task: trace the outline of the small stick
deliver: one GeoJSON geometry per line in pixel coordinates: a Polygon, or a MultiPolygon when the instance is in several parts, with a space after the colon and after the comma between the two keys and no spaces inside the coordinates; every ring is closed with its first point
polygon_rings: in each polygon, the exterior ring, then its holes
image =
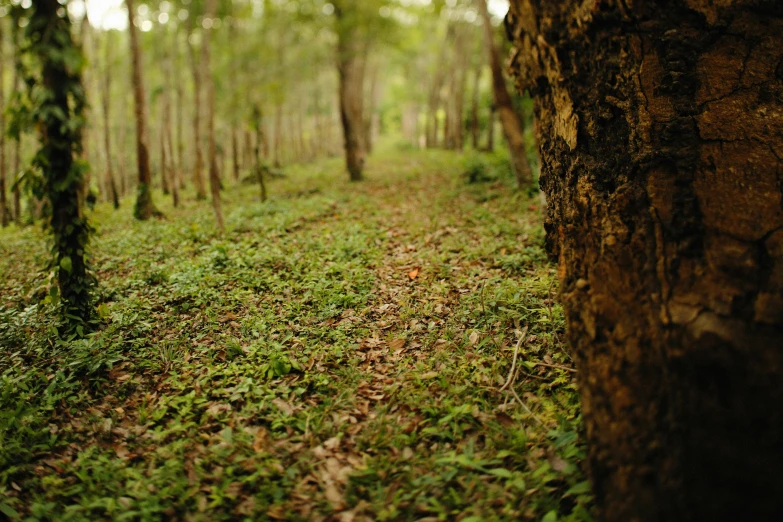
{"type": "Polygon", "coordinates": [[[500,389],[500,391],[503,391],[512,384],[515,379],[515,373],[518,355],[521,344],[526,339],[528,330],[528,326],[526,326],[522,332],[518,341],[516,345],[511,368],[509,375],[506,382],[500,389]]]}
{"type": "Polygon", "coordinates": [[[544,425],[544,423],[539,417],[535,415],[532,411],[517,394],[513,387],[510,387],[509,389],[517,401],[527,412],[531,416],[536,420],[539,424],[544,425]]]}
{"type": "Polygon", "coordinates": [[[556,365],[541,363],[535,362],[537,363],[532,363],[537,366],[541,366],[546,367],[559,369],[567,371],[574,373],[577,373],[577,370],[572,368],[556,365]]]}

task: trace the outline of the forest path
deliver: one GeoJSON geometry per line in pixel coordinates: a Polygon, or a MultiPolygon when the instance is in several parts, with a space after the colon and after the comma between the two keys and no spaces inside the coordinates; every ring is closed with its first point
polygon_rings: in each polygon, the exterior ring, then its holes
{"type": "MultiPolygon", "coordinates": [[[[578,463],[582,457],[575,424],[578,408],[570,360],[562,347],[562,312],[552,300],[554,271],[541,250],[540,214],[533,202],[514,193],[498,159],[466,159],[451,153],[405,152],[372,158],[366,183],[348,184],[338,160],[288,169],[286,178],[271,182],[272,201],[259,205],[255,186],[237,186],[224,193],[228,233],[217,238],[208,205],[191,202],[176,210],[162,204],[168,220],[141,224],[130,220],[128,206],[118,215],[100,207],[93,218],[101,232],[93,250],[104,293],[106,328],[88,343],[65,348],[57,365],[77,367],[73,374],[49,379],[62,388],[54,412],[30,413],[59,438],[52,450],[35,453],[11,478],[25,486],[8,493],[23,502],[91,518],[115,518],[121,513],[193,520],[220,520],[240,517],[283,520],[533,520],[567,514],[581,521],[589,499],[578,463]],[[500,390],[509,373],[515,346],[521,336],[515,394],[500,390]],[[489,180],[469,185],[460,174],[467,168],[480,169],[489,180]],[[87,390],[78,376],[91,372],[102,384],[87,390]]],[[[14,237],[11,247],[35,256],[36,238],[14,237]]],[[[30,282],[20,277],[2,284],[15,293],[30,282]]]]}

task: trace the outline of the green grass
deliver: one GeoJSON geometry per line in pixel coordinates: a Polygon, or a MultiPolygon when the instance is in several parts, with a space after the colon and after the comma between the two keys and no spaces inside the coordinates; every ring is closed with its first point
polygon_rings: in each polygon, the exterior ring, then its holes
{"type": "Polygon", "coordinates": [[[228,231],[219,237],[209,205],[188,194],[178,210],[156,193],[165,221],[134,222],[129,200],[118,213],[99,205],[90,218],[98,230],[91,252],[100,287],[101,329],[82,341],[59,341],[48,293],[49,275],[38,272],[49,252],[45,234],[38,227],[0,231],[0,511],[10,518],[46,520],[547,520],[590,520],[590,498],[581,467],[584,458],[574,373],[563,340],[564,316],[555,301],[555,270],[545,259],[538,201],[512,192],[510,175],[468,185],[463,174],[466,160],[448,152],[383,153],[369,161],[366,183],[349,184],[338,159],[287,169],[285,178],[270,183],[271,201],[260,204],[255,186],[232,185],[223,194],[228,231]],[[501,389],[510,371],[515,346],[523,331],[513,393],[501,389]]]}

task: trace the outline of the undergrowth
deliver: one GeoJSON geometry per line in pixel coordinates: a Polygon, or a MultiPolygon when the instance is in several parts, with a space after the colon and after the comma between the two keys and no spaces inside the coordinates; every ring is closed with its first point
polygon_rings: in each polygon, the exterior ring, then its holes
{"type": "Polygon", "coordinates": [[[183,207],[173,209],[156,194],[166,219],[143,223],[132,220],[130,200],[117,212],[99,204],[90,218],[100,229],[91,253],[100,283],[100,328],[84,340],[58,339],[47,274],[38,272],[47,254],[46,236],[36,227],[0,231],[0,511],[11,520],[480,520],[590,520],[590,498],[582,467],[584,457],[574,373],[563,341],[564,318],[555,300],[555,275],[544,254],[540,212],[535,200],[513,193],[510,174],[497,171],[482,183],[465,183],[465,160],[455,153],[410,151],[403,156],[378,155],[369,164],[366,184],[349,184],[338,160],[292,168],[270,184],[271,201],[261,204],[253,186],[237,185],[224,192],[227,232],[219,237],[208,205],[185,194],[183,207]],[[505,387],[516,350],[518,374],[505,387]]]}

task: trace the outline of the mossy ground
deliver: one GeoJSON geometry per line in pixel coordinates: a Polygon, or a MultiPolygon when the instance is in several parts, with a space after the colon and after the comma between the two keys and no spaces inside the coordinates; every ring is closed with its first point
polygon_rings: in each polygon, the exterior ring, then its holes
{"type": "Polygon", "coordinates": [[[0,231],[0,511],[10,518],[49,520],[526,520],[589,520],[590,497],[583,473],[578,403],[571,360],[563,343],[564,316],[556,302],[555,268],[544,257],[539,201],[513,192],[510,176],[466,184],[463,156],[445,152],[395,152],[371,158],[365,183],[350,184],[338,159],[287,169],[285,178],[270,182],[271,201],[260,204],[256,185],[230,185],[223,194],[227,233],[218,237],[209,204],[184,193],[184,204],[176,210],[156,192],[156,202],[167,218],[143,223],[133,220],[131,200],[118,212],[101,205],[90,216],[98,231],[90,251],[100,287],[101,328],[83,341],[58,341],[43,267],[49,253],[45,235],[38,226],[0,231]],[[502,391],[520,338],[516,381],[502,391]]]}

